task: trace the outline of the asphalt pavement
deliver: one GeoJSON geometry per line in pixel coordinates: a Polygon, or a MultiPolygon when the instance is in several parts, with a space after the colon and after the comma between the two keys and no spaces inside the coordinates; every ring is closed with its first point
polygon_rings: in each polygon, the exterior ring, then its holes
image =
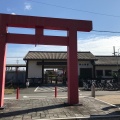
{"type": "MultiPolygon", "coordinates": [[[[55,96],[55,87],[48,87],[44,86],[40,87],[35,87],[25,88],[21,88],[19,93],[20,95],[21,100],[23,98],[27,98],[23,96],[28,96],[29,98],[33,98],[33,97],[36,98],[34,97],[39,98],[37,97],[43,98],[50,97],[54,98],[55,96]],[[29,97],[30,95],[31,97],[29,97]]],[[[100,96],[113,95],[120,95],[120,91],[95,91],[95,93],[96,97],[100,96]]],[[[67,87],[57,87],[57,97],[67,98],[67,92],[68,94],[67,90],[67,87]]],[[[79,96],[84,96],[91,97],[91,91],[85,91],[81,89],[83,88],[79,88],[79,96]]],[[[5,99],[10,98],[8,99],[16,98],[16,92],[12,94],[5,94],[5,99]]]]}

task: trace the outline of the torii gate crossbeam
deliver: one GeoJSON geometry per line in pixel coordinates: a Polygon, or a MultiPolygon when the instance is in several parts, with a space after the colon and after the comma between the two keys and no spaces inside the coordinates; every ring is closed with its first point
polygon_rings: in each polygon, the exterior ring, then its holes
{"type": "Polygon", "coordinates": [[[3,107],[4,105],[4,92],[5,80],[6,52],[6,45],[7,43],[22,44],[35,44],[52,45],[56,45],[67,46],[67,67],[68,91],[68,103],[71,104],[76,104],[79,102],[78,89],[78,69],[77,50],[77,31],[81,31],[88,32],[92,30],[92,21],[79,20],[63,19],[56,18],[38,17],[30,16],[14,15],[4,14],[0,14],[0,107],[3,107]],[[35,30],[35,35],[21,34],[15,34],[7,33],[6,29],[8,28],[6,27],[17,27],[30,28],[34,28],[35,30]],[[62,30],[66,30],[68,34],[67,33],[67,37],[47,36],[44,35],[43,32],[44,29],[62,30]]]}

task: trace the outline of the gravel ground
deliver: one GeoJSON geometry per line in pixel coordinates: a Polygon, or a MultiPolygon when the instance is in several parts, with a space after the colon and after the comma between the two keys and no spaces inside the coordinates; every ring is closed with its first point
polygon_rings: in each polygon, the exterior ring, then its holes
{"type": "Polygon", "coordinates": [[[106,95],[104,96],[97,96],[96,98],[105,102],[116,105],[120,107],[120,95],[106,95]]]}

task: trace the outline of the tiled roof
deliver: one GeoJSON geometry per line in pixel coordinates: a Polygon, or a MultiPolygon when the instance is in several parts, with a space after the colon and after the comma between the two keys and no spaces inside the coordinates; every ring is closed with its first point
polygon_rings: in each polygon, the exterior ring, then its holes
{"type": "Polygon", "coordinates": [[[113,56],[96,56],[96,60],[97,59],[99,60],[95,61],[95,65],[115,65],[118,66],[116,65],[119,64],[120,66],[120,55],[119,57],[113,56]],[[117,63],[117,59],[118,61],[118,63],[117,63]]]}
{"type": "MultiPolygon", "coordinates": [[[[32,60],[30,59],[34,60],[38,59],[36,60],[41,59],[64,59],[62,60],[67,59],[67,52],[59,52],[47,51],[49,52],[45,51],[29,51],[25,57],[24,56],[24,60],[32,60]]],[[[87,60],[95,60],[96,59],[94,55],[90,52],[78,52],[78,59],[87,60]]]]}

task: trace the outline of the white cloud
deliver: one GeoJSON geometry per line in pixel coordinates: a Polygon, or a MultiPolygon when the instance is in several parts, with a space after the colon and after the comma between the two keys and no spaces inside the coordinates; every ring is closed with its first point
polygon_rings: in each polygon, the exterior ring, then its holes
{"type": "Polygon", "coordinates": [[[31,10],[32,8],[32,7],[30,3],[24,3],[24,9],[27,10],[31,10]]]}
{"type": "Polygon", "coordinates": [[[113,51],[113,46],[116,46],[116,51],[117,51],[119,47],[120,49],[120,36],[114,36],[110,37],[99,37],[91,38],[86,40],[82,39],[78,40],[78,51],[90,51],[95,55],[112,55],[113,51]]]}
{"type": "Polygon", "coordinates": [[[15,13],[11,13],[13,15],[17,15],[15,13]]]}
{"type": "MultiPolygon", "coordinates": [[[[78,51],[89,51],[95,55],[112,55],[113,51],[113,46],[116,46],[116,50],[117,52],[119,47],[120,49],[120,36],[113,36],[111,37],[95,37],[88,39],[79,39],[78,42],[78,51]]],[[[14,45],[8,45],[7,54],[7,56],[20,57],[24,57],[27,53],[29,51],[67,51],[67,47],[63,46],[55,46],[41,45],[37,45],[35,48],[35,45],[16,45],[18,46],[14,45]]],[[[16,63],[16,59],[18,58],[13,59],[15,60],[11,59],[7,59],[7,63],[16,63]]],[[[24,63],[22,61],[22,58],[20,58],[20,63],[24,63]]]]}

